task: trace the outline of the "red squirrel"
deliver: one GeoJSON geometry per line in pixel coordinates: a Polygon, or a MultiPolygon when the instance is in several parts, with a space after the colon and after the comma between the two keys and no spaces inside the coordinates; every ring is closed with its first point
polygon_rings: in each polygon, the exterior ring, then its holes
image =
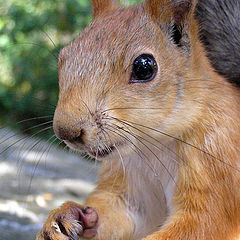
{"type": "Polygon", "coordinates": [[[38,240],[75,240],[79,239],[112,240],[133,240],[137,239],[152,240],[237,240],[240,235],[240,99],[240,90],[217,72],[212,66],[199,35],[199,25],[195,16],[197,0],[145,0],[144,3],[126,8],[119,6],[115,0],[92,0],[94,20],[90,24],[75,40],[61,50],[58,63],[59,75],[59,98],[54,117],[54,130],[57,137],[63,140],[72,149],[85,152],[103,161],[96,189],[89,195],[84,206],[74,202],[67,202],[57,209],[52,211],[36,238],[38,240]]]}

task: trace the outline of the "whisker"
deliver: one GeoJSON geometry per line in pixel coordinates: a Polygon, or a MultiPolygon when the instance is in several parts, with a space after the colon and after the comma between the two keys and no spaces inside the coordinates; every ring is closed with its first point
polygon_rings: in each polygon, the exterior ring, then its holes
{"type": "MultiPolygon", "coordinates": [[[[164,148],[165,148],[170,152],[172,153],[178,158],[185,164],[187,164],[187,162],[180,156],[170,148],[166,145],[162,143],[155,138],[148,134],[133,126],[126,124],[128,126],[141,132],[145,135],[149,137],[154,140],[164,148]]],[[[144,138],[139,135],[134,133],[128,128],[128,131],[122,128],[120,129],[130,134],[138,140],[139,140],[139,138],[149,143],[156,148],[161,151],[163,151],[164,150],[152,142],[144,138]]],[[[173,161],[179,165],[181,164],[175,159],[176,158],[171,157],[173,161]]],[[[118,128],[119,126],[113,123],[110,124],[117,126],[118,128]]]]}
{"type": "MultiPolygon", "coordinates": [[[[39,29],[43,34],[44,32],[44,34],[51,42],[56,49],[57,49],[57,46],[56,45],[52,39],[47,32],[40,28],[39,29]]],[[[55,57],[57,58],[56,55],[55,57]]]]}
{"type": "MultiPolygon", "coordinates": [[[[18,168],[18,175],[20,179],[20,177],[21,172],[23,165],[23,161],[26,155],[31,151],[41,142],[42,142],[42,139],[38,139],[30,148],[26,150],[24,154],[21,157],[20,154],[21,150],[17,150],[19,151],[18,168]]],[[[34,137],[32,136],[31,136],[28,138],[24,140],[29,140],[27,139],[34,137]]],[[[23,147],[25,144],[24,142],[24,144],[21,148],[23,149],[23,147]]]]}
{"type": "MultiPolygon", "coordinates": [[[[122,184],[123,184],[126,174],[125,164],[124,164],[122,156],[119,151],[116,145],[114,144],[115,147],[117,151],[120,158],[121,164],[118,169],[113,182],[112,187],[112,191],[113,189],[117,179],[118,173],[120,169],[121,165],[122,166],[123,174],[122,184]]],[[[108,136],[108,137],[110,141],[111,142],[112,142],[110,137],[107,131],[103,130],[108,136]]],[[[112,165],[112,161],[110,161],[111,165],[111,172],[113,168],[112,165]]],[[[112,133],[116,134],[118,133],[114,133],[112,130],[112,133]]],[[[139,156],[141,157],[140,153],[139,156]]]]}
{"type": "Polygon", "coordinates": [[[144,108],[130,107],[121,107],[117,108],[112,108],[106,109],[100,113],[102,114],[109,111],[118,110],[154,110],[165,109],[163,110],[167,109],[171,109],[169,108],[144,108]]]}
{"type": "MultiPolygon", "coordinates": [[[[46,141],[49,142],[54,136],[56,139],[53,141],[59,140],[59,138],[58,140],[56,136],[54,133],[51,138],[50,136],[50,138],[46,141]]],[[[60,144],[64,141],[63,140],[59,141],[60,142],[56,145],[60,146],[60,144]]],[[[46,168],[46,158],[44,164],[45,170],[46,168]]],[[[49,152],[50,150],[50,147],[48,151],[47,149],[47,152],[46,157],[49,152]]],[[[50,145],[51,145],[51,144],[50,143],[50,145]]]]}
{"type": "Polygon", "coordinates": [[[96,149],[97,149],[96,151],[96,155],[95,159],[97,163],[98,159],[98,156],[100,144],[99,138],[97,141],[99,142],[97,143],[98,145],[96,149]]]}
{"type": "MultiPolygon", "coordinates": [[[[148,143],[149,143],[156,148],[161,151],[165,151],[164,150],[152,142],[144,138],[139,135],[134,133],[128,128],[128,130],[127,130],[123,128],[119,128],[123,131],[131,135],[135,138],[140,141],[139,139],[143,139],[142,140],[147,142],[148,143]]],[[[175,152],[170,148],[151,136],[143,132],[142,133],[151,138],[161,145],[162,147],[166,148],[169,152],[173,153],[176,157],[181,159],[184,162],[182,163],[186,163],[184,159],[182,158],[175,152]]],[[[180,164],[175,158],[171,158],[173,159],[175,163],[180,164]]],[[[117,127],[120,127],[117,125],[112,123],[112,125],[113,125],[117,127]]],[[[132,126],[132,128],[136,129],[136,128],[132,126]]]]}
{"type": "Polygon", "coordinates": [[[38,159],[37,163],[36,163],[31,176],[28,189],[28,193],[30,193],[32,182],[35,175],[36,171],[38,167],[42,157],[44,154],[44,153],[49,152],[53,144],[57,139],[54,134],[49,140],[54,137],[56,138],[50,143],[50,144],[46,150],[46,152],[45,150],[39,159],[38,159]]]}
{"type": "MultiPolygon", "coordinates": [[[[69,147],[65,144],[65,145],[63,149],[64,150],[65,150],[69,147]]],[[[62,142],[60,144],[64,142],[64,140],[62,140],[62,142]]]]}
{"type": "MultiPolygon", "coordinates": [[[[112,130],[112,129],[105,128],[112,132],[116,134],[127,141],[128,142],[132,144],[138,151],[137,151],[133,148],[131,147],[134,152],[143,160],[145,159],[143,158],[142,157],[140,153],[142,153],[142,154],[145,158],[147,160],[148,158],[145,153],[141,152],[143,151],[138,147],[127,137],[122,135],[122,133],[119,133],[113,130],[117,130],[116,129],[112,130]]],[[[146,162],[149,168],[151,169],[155,176],[159,176],[158,175],[155,170],[150,161],[146,161],[146,162]]]]}
{"type": "MultiPolygon", "coordinates": [[[[5,148],[5,149],[0,152],[0,155],[7,151],[9,149],[14,146],[18,143],[25,139],[25,140],[33,137],[34,136],[35,136],[40,133],[47,130],[52,128],[53,127],[49,127],[45,128],[41,130],[29,137],[30,136],[25,136],[19,139],[5,148]]],[[[11,135],[10,139],[12,137],[11,135]]]]}
{"type": "Polygon", "coordinates": [[[120,158],[123,171],[125,177],[126,173],[125,167],[124,163],[123,158],[117,146],[115,144],[113,145],[117,151],[120,158]]]}
{"type": "MultiPolygon", "coordinates": [[[[165,148],[170,152],[175,155],[178,159],[180,159],[182,163],[181,163],[178,161],[172,156],[170,156],[171,160],[175,161],[173,162],[181,166],[185,166],[190,168],[192,170],[198,175],[199,175],[199,172],[191,166],[185,160],[169,147],[159,141],[155,138],[137,128],[133,126],[130,126],[134,129],[136,129],[140,131],[147,136],[154,140],[159,144],[165,149],[165,148]]],[[[128,130],[125,129],[120,127],[121,130],[133,136],[137,140],[141,142],[139,139],[139,138],[146,142],[151,144],[153,146],[159,150],[163,152],[164,150],[152,142],[144,138],[139,135],[134,133],[128,128],[127,128],[128,130]]],[[[113,123],[110,123],[118,128],[119,128],[119,126],[113,123]]],[[[128,124],[127,127],[129,127],[128,124]]],[[[159,160],[158,158],[157,160],[159,160]]]]}
{"type": "Polygon", "coordinates": [[[87,104],[83,99],[81,95],[80,96],[81,100],[88,111],[91,116],[93,115],[93,114],[87,104]]]}
{"type": "MultiPolygon", "coordinates": [[[[176,186],[177,186],[176,182],[174,178],[167,167],[165,165],[153,151],[144,143],[140,140],[138,139],[139,142],[151,152],[152,155],[153,153],[153,155],[158,161],[166,171],[169,175],[176,186]]],[[[128,133],[132,136],[135,137],[134,134],[132,134],[128,133]]],[[[122,128],[121,130],[123,130],[122,128]]]]}
{"type": "MultiPolygon", "coordinates": [[[[22,140],[24,140],[23,144],[20,149],[19,151],[19,155],[22,148],[23,150],[24,148],[24,147],[27,142],[28,141],[33,138],[37,135],[52,128],[53,127],[47,127],[43,129],[42,129],[35,133],[29,136],[27,136],[22,140]]],[[[32,150],[33,148],[34,150],[34,147],[38,145],[38,143],[42,141],[42,139],[39,139],[37,142],[37,144],[34,144],[29,150],[28,148],[28,152],[32,150]]],[[[24,156],[21,157],[24,158],[24,156]]]]}
{"type": "MultiPolygon", "coordinates": [[[[166,133],[156,129],[146,126],[142,124],[135,123],[124,119],[114,118],[116,117],[112,117],[107,119],[111,119],[127,124],[128,122],[130,127],[132,126],[129,124],[132,124],[143,127],[150,130],[157,132],[172,139],[182,142],[182,143],[194,148],[195,149],[209,156],[214,159],[215,159],[224,164],[239,172],[240,172],[240,170],[239,169],[234,167],[230,164],[225,162],[221,159],[220,159],[209,153],[204,150],[201,149],[195,146],[194,145],[184,141],[184,140],[181,139],[170,135],[166,133]]],[[[142,131],[140,129],[136,128],[138,131],[142,131]]]]}
{"type": "MultiPolygon", "coordinates": [[[[115,177],[112,184],[112,192],[115,185],[118,175],[120,169],[119,167],[116,173],[115,177]]],[[[110,136],[107,131],[106,131],[102,129],[102,133],[106,133],[108,137],[110,144],[112,145],[111,137],[110,136]]],[[[125,167],[126,166],[122,165],[123,173],[124,171],[124,175],[125,177],[125,167]]],[[[112,150],[105,144],[104,143],[105,147],[109,148],[109,152],[112,150]]],[[[106,135],[104,134],[105,141],[107,142],[106,135]]],[[[111,173],[112,171],[112,160],[111,162],[111,173]]],[[[121,159],[121,155],[119,155],[120,157],[121,159]]],[[[124,177],[123,179],[124,182],[124,177]]],[[[122,161],[121,162],[122,164],[122,161]]],[[[123,182],[122,183],[123,185],[123,182]]]]}
{"type": "MultiPolygon", "coordinates": [[[[31,42],[24,42],[20,43],[16,43],[18,44],[17,45],[31,45],[36,46],[42,49],[46,49],[46,46],[41,45],[37,43],[31,42]]],[[[47,47],[48,52],[58,61],[58,59],[47,47]]],[[[10,44],[5,48],[8,49],[6,48],[10,48],[14,46],[17,44],[11,44],[10,44]]]]}
{"type": "Polygon", "coordinates": [[[17,122],[16,124],[18,124],[30,121],[35,120],[43,119],[47,118],[51,118],[54,116],[52,115],[46,115],[48,116],[35,117],[27,119],[22,120],[17,122]]]}
{"type": "MultiPolygon", "coordinates": [[[[111,131],[116,133],[114,134],[116,134],[124,139],[128,138],[127,139],[127,141],[134,145],[138,150],[137,152],[132,146],[131,148],[144,162],[145,160],[145,162],[149,168],[150,168],[157,180],[159,180],[159,187],[160,187],[160,185],[163,190],[163,186],[161,180],[162,179],[159,179],[159,175],[160,174],[156,173],[155,167],[152,164],[148,159],[148,158],[142,151],[142,150],[132,143],[132,141],[127,137],[122,136],[122,132],[121,134],[116,132],[109,129],[107,130],[111,131]],[[142,156],[143,154],[145,157],[144,159],[142,156]],[[142,155],[140,154],[141,152],[142,154],[142,155]]],[[[176,185],[177,188],[179,188],[176,183],[175,180],[173,180],[175,185],[176,185]]],[[[170,177],[173,178],[171,174],[170,173],[170,177]]],[[[158,198],[158,196],[155,197],[158,198]]],[[[140,176],[143,177],[145,176],[140,176]]],[[[129,184],[128,187],[129,189],[129,184]]],[[[165,194],[164,197],[165,199],[165,194]]]]}
{"type": "Polygon", "coordinates": [[[104,136],[105,140],[106,139],[105,134],[107,134],[110,144],[114,146],[118,152],[118,154],[120,158],[121,162],[124,175],[125,177],[126,173],[125,166],[123,160],[123,159],[116,145],[117,144],[112,144],[112,141],[110,136],[108,132],[103,129],[102,128],[102,132],[105,133],[104,136]]]}
{"type": "MultiPolygon", "coordinates": [[[[22,132],[22,133],[26,133],[28,131],[42,126],[52,123],[53,121],[52,120],[50,121],[36,125],[28,128],[23,131],[22,132]]],[[[20,134],[18,133],[16,133],[8,137],[2,141],[1,140],[0,144],[2,144],[12,138],[20,134]]]]}

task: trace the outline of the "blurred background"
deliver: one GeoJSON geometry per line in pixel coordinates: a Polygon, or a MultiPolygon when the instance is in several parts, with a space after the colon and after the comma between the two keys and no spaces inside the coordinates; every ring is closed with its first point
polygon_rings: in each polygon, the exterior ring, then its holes
{"type": "MultiPolygon", "coordinates": [[[[58,90],[57,67],[58,51],[81,32],[92,19],[90,0],[66,0],[68,1],[56,0],[0,0],[0,101],[0,124],[3,125],[7,123],[8,125],[22,129],[26,126],[33,126],[25,122],[16,126],[16,122],[27,118],[40,117],[47,115],[52,114],[57,101],[58,90]]],[[[139,0],[122,0],[121,3],[127,5],[141,1],[139,0]]],[[[44,122],[44,120],[39,120],[39,122],[44,122]]]]}
{"type": "MultiPolygon", "coordinates": [[[[41,226],[49,211],[67,200],[82,202],[93,188],[96,180],[98,167],[94,161],[84,159],[69,152],[55,137],[52,130],[52,119],[58,95],[57,58],[60,49],[78,35],[81,31],[92,19],[90,0],[0,0],[0,240],[26,240],[35,239],[35,235],[41,226]]],[[[121,0],[121,4],[129,5],[142,1],[138,0],[121,0]]]]}

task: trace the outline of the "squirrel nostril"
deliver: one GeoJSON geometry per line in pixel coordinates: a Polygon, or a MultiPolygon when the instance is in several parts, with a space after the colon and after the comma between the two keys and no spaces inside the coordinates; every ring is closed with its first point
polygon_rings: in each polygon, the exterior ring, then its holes
{"type": "Polygon", "coordinates": [[[81,135],[73,137],[67,140],[70,142],[73,143],[79,143],[84,144],[83,138],[84,134],[84,130],[81,129],[80,134],[81,135]]]}
{"type": "Polygon", "coordinates": [[[68,127],[68,128],[55,125],[54,132],[55,130],[55,135],[61,140],[68,141],[72,143],[79,143],[84,144],[83,137],[85,134],[83,129],[74,129],[70,127],[68,127]]]}

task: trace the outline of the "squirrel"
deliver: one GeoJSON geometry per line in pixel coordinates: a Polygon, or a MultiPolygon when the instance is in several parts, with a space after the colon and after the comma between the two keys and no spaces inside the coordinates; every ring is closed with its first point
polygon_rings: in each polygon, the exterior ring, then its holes
{"type": "Polygon", "coordinates": [[[36,240],[75,240],[79,239],[112,240],[237,240],[240,234],[240,89],[236,86],[239,82],[239,60],[239,45],[233,49],[231,45],[240,36],[231,37],[227,27],[235,33],[240,32],[239,23],[232,21],[231,10],[239,15],[239,2],[235,0],[180,0],[146,0],[141,4],[126,8],[119,6],[115,0],[92,0],[93,20],[77,38],[61,50],[58,63],[59,75],[59,98],[55,112],[53,125],[56,136],[74,150],[86,152],[102,161],[97,188],[89,195],[84,206],[74,202],[67,202],[51,212],[43,227],[37,235],[36,240]],[[216,35],[211,39],[212,34],[217,34],[223,29],[219,40],[215,45],[216,35]],[[225,51],[230,51],[229,57],[225,51]]]}

